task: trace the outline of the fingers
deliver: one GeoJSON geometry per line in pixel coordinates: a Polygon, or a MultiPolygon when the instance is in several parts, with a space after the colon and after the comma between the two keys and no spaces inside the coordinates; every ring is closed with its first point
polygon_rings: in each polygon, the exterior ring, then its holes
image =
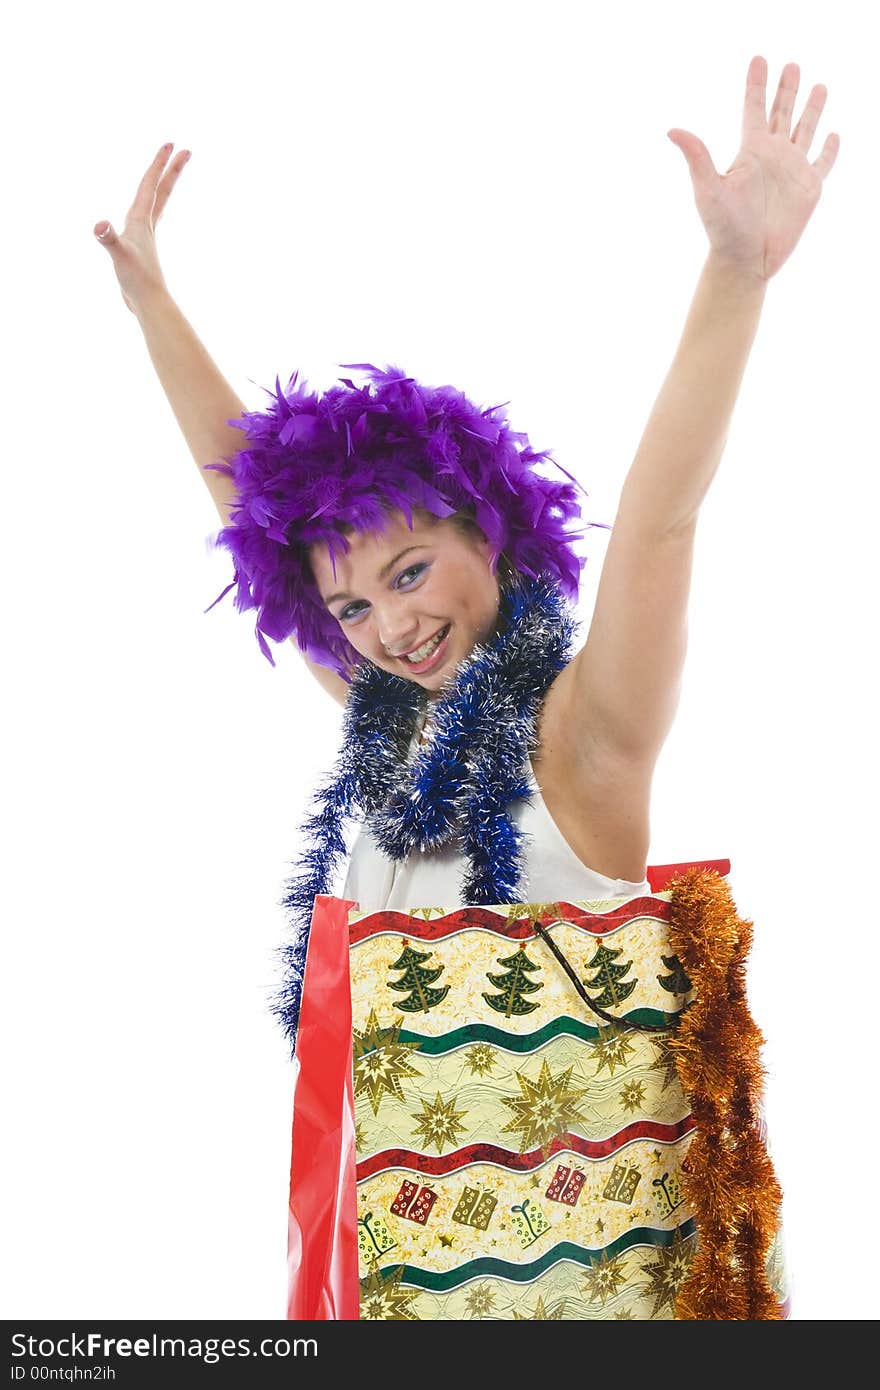
{"type": "Polygon", "coordinates": [[[840,145],[839,135],[835,133],[829,133],[825,141],[820,155],[812,166],[823,180],[833,167],[840,145]]]}
{"type": "Polygon", "coordinates": [[[716,182],[719,176],[708,150],[704,143],[695,134],[680,128],[672,128],[667,133],[668,138],[679,147],[687,161],[690,173],[695,184],[702,184],[708,189],[716,182]]]}
{"type": "Polygon", "coordinates": [[[188,161],[191,153],[189,150],[180,151],[160,181],[156,194],[153,210],[153,220],[154,224],[158,221],[180,174],[183,168],[188,161]]]}
{"type": "Polygon", "coordinates": [[[770,132],[776,134],[780,133],[789,136],[791,127],[791,119],[800,79],[800,69],[796,63],[789,63],[784,66],[768,123],[770,132]]]}
{"type": "MultiPolygon", "coordinates": [[[[750,63],[747,79],[743,123],[743,130],[765,129],[774,134],[789,136],[793,111],[799,87],[800,73],[799,64],[792,62],[784,65],[768,122],[765,116],[767,65],[763,57],[756,55],[750,63]]],[[[805,153],[809,150],[828,95],[825,84],[816,84],[812,89],[806,105],[790,138],[795,145],[805,153]]],[[[824,176],[830,170],[837,152],[836,144],[830,151],[826,140],[822,154],[813,167],[824,176]]]]}
{"type": "Polygon", "coordinates": [[[791,139],[804,153],[808,153],[822,111],[827,97],[827,89],[822,83],[813,87],[805,109],[802,113],[791,139]]]}
{"type": "Polygon", "coordinates": [[[143,175],[128,213],[127,219],[140,218],[145,219],[152,216],[157,186],[174,143],[170,142],[161,147],[143,175]]]}
{"type": "Polygon", "coordinates": [[[743,133],[749,130],[766,130],[766,96],[767,62],[762,56],[756,55],[751,61],[747,75],[743,117],[743,133]]]}
{"type": "MultiPolygon", "coordinates": [[[[153,225],[157,222],[181,171],[190,158],[191,150],[180,151],[162,177],[173,143],[167,143],[160,148],[141,180],[133,202],[126,218],[126,223],[137,219],[150,220],[153,225]]],[[[104,220],[94,225],[94,233],[99,242],[114,251],[119,246],[119,237],[109,221],[104,220]]]]}

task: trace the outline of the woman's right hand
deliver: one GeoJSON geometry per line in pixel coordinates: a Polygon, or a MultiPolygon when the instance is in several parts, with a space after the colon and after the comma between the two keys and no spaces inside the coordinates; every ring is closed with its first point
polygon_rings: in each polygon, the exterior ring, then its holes
{"type": "Polygon", "coordinates": [[[160,266],[156,244],[155,228],[179,175],[191,152],[182,150],[165,170],[173,144],[162,146],[142,178],[133,202],[126,216],[124,230],[119,236],[108,221],[102,220],[93,227],[95,235],[111,256],[124,301],[129,309],[137,315],[145,298],[158,289],[167,289],[160,266]]]}

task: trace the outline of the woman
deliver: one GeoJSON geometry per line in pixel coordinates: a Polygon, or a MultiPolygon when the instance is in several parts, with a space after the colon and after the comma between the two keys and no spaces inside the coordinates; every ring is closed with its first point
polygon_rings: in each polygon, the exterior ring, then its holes
{"type": "Polygon", "coordinates": [[[236,557],[237,606],[258,608],[257,640],[271,661],[265,637],[295,639],[316,679],[346,708],[343,748],[318,813],[305,824],[312,842],[286,898],[300,932],[287,952],[288,977],[278,1008],[292,1042],[296,1035],[308,924],[316,894],[330,894],[334,867],[344,851],[341,822],[356,806],[370,818],[352,854],[343,894],[367,911],[419,905],[629,897],[648,892],[649,798],[653,769],[675,713],[685,652],[687,599],[698,510],[716,471],[769,281],[789,258],[814,209],[840,143],[830,134],[815,162],[807,156],[828,93],[816,85],[792,133],[791,120],[800,78],[797,64],[785,65],[768,119],[765,59],[755,56],[748,69],[739,154],[720,176],[700,139],[684,130],[668,132],[686,158],[710,248],[679,347],[624,485],[586,643],[571,652],[572,623],[563,600],[577,593],[578,565],[565,524],[577,513],[574,487],[539,479],[532,465],[541,459],[490,412],[479,412],[452,388],[428,390],[396,370],[367,369],[379,387],[376,395],[346,379],[321,399],[287,387],[266,413],[245,413],[167,292],[156,254],[154,229],[189,152],[165,167],[171,146],[163,146],[142,180],[121,237],[99,223],[95,230],[112,257],[126,303],[141,323],[154,365],[226,526],[219,539],[236,557]],[[233,432],[245,420],[246,442],[233,432]]]}

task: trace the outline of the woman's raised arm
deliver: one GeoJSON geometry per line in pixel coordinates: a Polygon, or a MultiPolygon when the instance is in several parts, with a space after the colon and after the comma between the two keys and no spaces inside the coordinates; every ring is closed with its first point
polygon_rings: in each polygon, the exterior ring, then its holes
{"type": "MultiPolygon", "coordinates": [[[[126,218],[123,232],[118,235],[106,219],[95,224],[95,235],[110,254],[125,304],[138,320],[155,369],[188,446],[224,525],[228,524],[236,492],[233,480],[205,465],[230,458],[242,448],[244,435],[225,421],[242,416],[245,407],[223,375],[168,290],[159,262],[155,229],[179,175],[190,155],[182,150],[166,168],[172,145],[163,145],[144,174],[126,218]]],[[[325,690],[344,705],[349,686],[336,673],[305,658],[306,665],[325,690]]]]}
{"type": "Polygon", "coordinates": [[[125,304],[140,323],[153,365],[187,443],[225,525],[236,493],[232,480],[212,470],[205,471],[205,465],[233,455],[242,447],[243,433],[224,422],[241,415],[245,408],[218,368],[168,290],[159,260],[156,242],[156,226],[190,152],[182,150],[166,168],[171,146],[162,147],[144,174],[126,217],[123,232],[118,235],[108,221],[97,222],[94,233],[110,254],[125,304]]]}

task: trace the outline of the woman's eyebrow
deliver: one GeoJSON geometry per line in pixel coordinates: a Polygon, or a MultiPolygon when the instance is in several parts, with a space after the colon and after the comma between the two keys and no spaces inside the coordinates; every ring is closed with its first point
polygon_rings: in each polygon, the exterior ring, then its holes
{"type": "MultiPolygon", "coordinates": [[[[405,548],[389,561],[379,572],[379,580],[384,579],[404,555],[421,548],[425,548],[425,543],[415,545],[411,545],[405,548]]],[[[346,592],[341,591],[333,594],[324,600],[325,605],[329,606],[333,602],[341,598],[347,598],[351,596],[346,592]]]]}

